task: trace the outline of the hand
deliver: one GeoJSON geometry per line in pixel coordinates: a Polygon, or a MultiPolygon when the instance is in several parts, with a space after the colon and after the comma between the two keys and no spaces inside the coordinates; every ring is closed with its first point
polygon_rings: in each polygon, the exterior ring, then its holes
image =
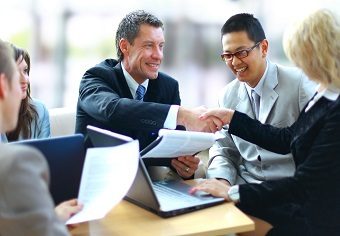
{"type": "Polygon", "coordinates": [[[202,114],[200,117],[200,119],[204,120],[213,118],[218,119],[222,122],[223,125],[229,124],[230,123],[234,113],[234,110],[229,109],[225,108],[213,108],[215,109],[210,109],[202,114]]]}
{"type": "Polygon", "coordinates": [[[198,168],[198,167],[200,160],[198,157],[192,156],[183,156],[181,157],[176,158],[178,159],[174,159],[171,161],[171,165],[175,168],[177,172],[181,177],[186,179],[191,177],[195,172],[198,168]]]}
{"type": "Polygon", "coordinates": [[[57,206],[55,207],[55,211],[59,219],[65,223],[69,218],[79,212],[83,207],[83,205],[78,203],[77,199],[73,199],[71,200],[65,201],[61,203],[57,206]]]}
{"type": "Polygon", "coordinates": [[[216,197],[222,197],[227,201],[231,201],[229,198],[228,194],[227,194],[230,187],[230,186],[226,184],[226,183],[216,179],[208,179],[201,182],[190,190],[190,193],[193,194],[197,191],[200,190],[207,192],[216,197]]]}
{"type": "Polygon", "coordinates": [[[190,131],[211,132],[213,133],[217,131],[217,130],[221,130],[223,123],[218,117],[212,116],[207,117],[200,119],[201,114],[202,114],[208,111],[205,107],[201,106],[193,109],[189,109],[182,107],[179,108],[177,119],[177,124],[185,126],[186,129],[190,131]]]}

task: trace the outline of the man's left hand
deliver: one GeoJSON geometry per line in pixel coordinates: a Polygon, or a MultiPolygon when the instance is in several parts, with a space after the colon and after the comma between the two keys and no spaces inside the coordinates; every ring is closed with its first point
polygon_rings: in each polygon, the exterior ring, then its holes
{"type": "Polygon", "coordinates": [[[189,178],[194,175],[195,171],[199,168],[198,167],[200,160],[198,157],[192,156],[182,156],[175,159],[174,158],[171,162],[172,166],[176,169],[177,172],[181,177],[186,179],[189,178]]]}

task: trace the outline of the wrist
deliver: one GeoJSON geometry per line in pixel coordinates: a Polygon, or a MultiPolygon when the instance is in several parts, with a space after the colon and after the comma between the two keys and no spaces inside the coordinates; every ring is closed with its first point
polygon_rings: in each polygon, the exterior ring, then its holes
{"type": "Polygon", "coordinates": [[[225,122],[226,124],[230,124],[231,121],[233,117],[235,111],[231,109],[228,109],[228,114],[227,112],[228,115],[226,117],[226,121],[225,122]]]}
{"type": "Polygon", "coordinates": [[[239,186],[240,185],[235,185],[231,187],[230,187],[227,193],[227,195],[230,201],[231,201],[235,203],[241,202],[240,201],[239,186]]]}
{"type": "Polygon", "coordinates": [[[181,106],[180,105],[178,110],[177,117],[177,125],[185,126],[186,120],[186,116],[188,115],[186,115],[188,111],[189,110],[181,106]]]}

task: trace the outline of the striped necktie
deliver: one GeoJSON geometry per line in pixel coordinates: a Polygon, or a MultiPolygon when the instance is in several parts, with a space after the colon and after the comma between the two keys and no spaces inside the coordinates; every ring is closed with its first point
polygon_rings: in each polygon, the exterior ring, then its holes
{"type": "Polygon", "coordinates": [[[145,92],[145,90],[146,90],[144,86],[140,85],[139,85],[136,91],[136,98],[134,99],[139,100],[143,100],[145,92]]]}
{"type": "Polygon", "coordinates": [[[255,114],[257,120],[259,118],[259,114],[260,102],[260,97],[256,92],[255,90],[251,90],[252,102],[253,106],[253,110],[255,114]]]}

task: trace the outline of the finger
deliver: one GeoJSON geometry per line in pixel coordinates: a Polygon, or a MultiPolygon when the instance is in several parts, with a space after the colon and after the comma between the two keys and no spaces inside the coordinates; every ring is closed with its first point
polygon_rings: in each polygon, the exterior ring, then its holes
{"type": "Polygon", "coordinates": [[[221,130],[223,126],[223,122],[218,118],[213,116],[211,118],[217,129],[217,130],[221,130]]]}
{"type": "Polygon", "coordinates": [[[210,131],[210,132],[214,133],[218,130],[217,129],[214,123],[211,119],[208,120],[208,124],[210,131]]]}

